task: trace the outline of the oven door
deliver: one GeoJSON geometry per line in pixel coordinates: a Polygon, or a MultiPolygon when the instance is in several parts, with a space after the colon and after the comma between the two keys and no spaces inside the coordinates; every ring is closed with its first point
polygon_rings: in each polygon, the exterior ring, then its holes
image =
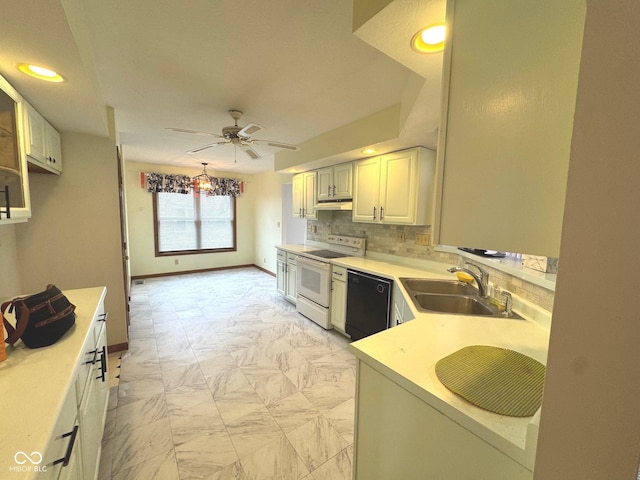
{"type": "Polygon", "coordinates": [[[300,255],[298,257],[296,273],[297,294],[306,298],[326,308],[329,308],[330,296],[331,264],[300,255]]]}

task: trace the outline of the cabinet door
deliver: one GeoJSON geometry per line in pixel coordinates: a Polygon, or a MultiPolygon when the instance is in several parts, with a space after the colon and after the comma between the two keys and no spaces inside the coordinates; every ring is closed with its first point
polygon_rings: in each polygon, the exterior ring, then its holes
{"type": "Polygon", "coordinates": [[[418,150],[409,150],[383,156],[381,164],[380,189],[381,194],[380,211],[379,216],[382,223],[397,224],[411,224],[416,222],[416,209],[418,178],[418,150]]]}
{"type": "Polygon", "coordinates": [[[317,195],[317,201],[323,201],[329,200],[333,197],[334,177],[334,170],[332,166],[328,168],[317,170],[317,182],[318,186],[317,195]]]}
{"type": "Polygon", "coordinates": [[[45,162],[52,169],[59,173],[62,171],[62,162],[61,141],[59,132],[54,129],[51,125],[45,122],[45,143],[46,147],[45,162]]]}
{"type": "Polygon", "coordinates": [[[447,23],[451,25],[451,38],[447,40],[443,72],[443,87],[445,91],[438,151],[438,163],[443,179],[439,226],[435,241],[444,244],[558,257],[581,52],[586,1],[580,0],[529,2],[525,0],[500,0],[489,2],[457,1],[447,1],[447,23]]]}
{"type": "Polygon", "coordinates": [[[532,480],[533,474],[523,466],[394,382],[359,360],[357,368],[355,445],[354,443],[354,480],[418,479],[528,480],[532,480]]]}
{"type": "MultiPolygon", "coordinates": [[[[68,465],[62,468],[59,475],[58,480],[87,480],[83,472],[83,457],[81,451],[81,446],[79,441],[76,441],[70,456],[68,465]]],[[[39,473],[37,479],[42,479],[39,473]]]]}
{"type": "Polygon", "coordinates": [[[77,406],[75,390],[72,386],[69,390],[62,407],[46,451],[43,455],[43,460],[41,465],[46,465],[46,470],[37,474],[42,480],[57,479],[59,474],[63,478],[61,473],[67,469],[74,470],[77,457],[76,451],[79,446],[78,438],[79,430],[77,428],[77,406]],[[73,446],[71,452],[71,456],[67,459],[68,463],[66,466],[59,460],[65,459],[65,457],[72,442],[73,446]]]}
{"type": "Polygon", "coordinates": [[[96,348],[99,352],[97,361],[93,368],[79,409],[80,439],[84,477],[86,479],[96,479],[98,474],[100,452],[108,398],[108,377],[106,369],[107,362],[106,341],[106,329],[102,328],[96,348]]]}
{"type": "Polygon", "coordinates": [[[331,313],[331,322],[333,326],[341,332],[345,332],[346,314],[346,290],[347,292],[346,282],[333,279],[332,281],[331,304],[330,315],[331,313]]]}
{"type": "Polygon", "coordinates": [[[377,222],[379,218],[379,195],[380,173],[380,159],[377,157],[356,161],[353,166],[353,201],[352,220],[355,222],[377,222]]]}
{"type": "Polygon", "coordinates": [[[286,281],[286,262],[278,260],[277,263],[277,270],[276,274],[277,284],[277,292],[281,294],[281,295],[285,295],[286,281]]]}
{"type": "Polygon", "coordinates": [[[295,264],[288,263],[286,266],[286,293],[285,298],[291,302],[295,304],[296,302],[297,291],[296,280],[297,282],[296,273],[297,268],[295,264]]]}
{"type": "Polygon", "coordinates": [[[45,126],[46,122],[42,116],[30,105],[25,102],[25,114],[24,118],[25,122],[25,138],[26,154],[33,159],[41,163],[45,163],[46,146],[45,131],[45,126]]]}
{"type": "Polygon", "coordinates": [[[298,174],[293,176],[292,183],[292,213],[294,217],[303,217],[304,186],[304,174],[298,174]]]}
{"type": "Polygon", "coordinates": [[[308,172],[304,173],[304,189],[303,214],[305,218],[313,219],[317,218],[316,217],[315,205],[317,200],[316,183],[316,171],[312,172],[308,172]]]}
{"type": "Polygon", "coordinates": [[[345,199],[352,198],[352,170],[353,168],[351,163],[336,165],[333,169],[333,186],[335,187],[334,194],[334,199],[345,199]]]}

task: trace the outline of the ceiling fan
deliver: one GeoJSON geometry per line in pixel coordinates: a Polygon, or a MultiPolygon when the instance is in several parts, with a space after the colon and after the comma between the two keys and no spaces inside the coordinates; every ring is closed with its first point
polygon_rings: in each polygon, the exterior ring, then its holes
{"type": "Polygon", "coordinates": [[[264,127],[256,123],[250,123],[243,127],[238,126],[238,122],[244,112],[237,110],[229,110],[229,113],[234,120],[234,125],[222,128],[222,135],[218,134],[177,128],[166,128],[170,131],[215,137],[221,140],[190,150],[186,153],[193,154],[221,145],[231,144],[242,149],[248,157],[255,160],[262,158],[260,154],[252,148],[252,145],[265,145],[294,151],[299,150],[299,146],[270,140],[251,139],[252,135],[262,130],[264,127]]]}

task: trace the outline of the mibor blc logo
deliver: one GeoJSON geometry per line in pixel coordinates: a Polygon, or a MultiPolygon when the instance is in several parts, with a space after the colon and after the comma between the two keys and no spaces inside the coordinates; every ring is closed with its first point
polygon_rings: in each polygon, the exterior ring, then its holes
{"type": "Polygon", "coordinates": [[[35,451],[29,454],[22,451],[15,452],[14,459],[15,465],[9,466],[9,471],[14,472],[45,472],[47,467],[44,465],[40,465],[42,461],[42,453],[35,451]]]}

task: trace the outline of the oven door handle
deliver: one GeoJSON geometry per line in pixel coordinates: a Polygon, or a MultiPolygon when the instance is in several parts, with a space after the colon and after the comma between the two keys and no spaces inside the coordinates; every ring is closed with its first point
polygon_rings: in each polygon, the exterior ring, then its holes
{"type": "Polygon", "coordinates": [[[307,257],[302,254],[298,256],[297,262],[298,266],[302,263],[307,265],[325,270],[329,270],[331,265],[329,262],[321,261],[307,257]]]}

